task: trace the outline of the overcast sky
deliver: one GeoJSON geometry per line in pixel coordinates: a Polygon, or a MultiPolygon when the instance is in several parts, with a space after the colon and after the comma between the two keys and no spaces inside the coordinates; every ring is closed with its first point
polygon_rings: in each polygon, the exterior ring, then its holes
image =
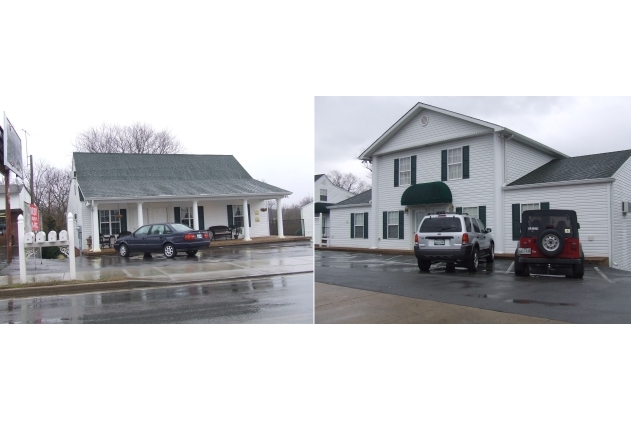
{"type": "Polygon", "coordinates": [[[293,95],[278,95],[280,85],[292,79],[274,67],[261,65],[261,58],[274,56],[266,51],[264,38],[253,39],[242,27],[257,28],[251,21],[259,18],[255,10],[236,21],[225,21],[222,16],[235,16],[239,8],[209,2],[192,5],[154,2],[116,2],[92,3],[59,1],[30,4],[20,1],[2,5],[2,65],[0,69],[0,113],[5,112],[21,137],[25,156],[27,140],[22,128],[28,132],[28,151],[36,162],[43,159],[60,167],[70,166],[74,139],[80,131],[105,123],[126,125],[136,122],[146,123],[158,130],[169,129],[191,154],[232,154],[254,178],[293,192],[286,203],[291,203],[313,194],[313,95],[305,95],[295,91],[293,95]],[[299,135],[296,124],[304,126],[304,134],[299,135]]]}
{"type": "Polygon", "coordinates": [[[631,149],[631,97],[448,97],[317,97],[315,101],[315,174],[336,170],[353,173],[366,178],[368,172],[356,158],[411,108],[419,102],[435,106],[506,127],[568,155],[575,156],[631,149]]]}

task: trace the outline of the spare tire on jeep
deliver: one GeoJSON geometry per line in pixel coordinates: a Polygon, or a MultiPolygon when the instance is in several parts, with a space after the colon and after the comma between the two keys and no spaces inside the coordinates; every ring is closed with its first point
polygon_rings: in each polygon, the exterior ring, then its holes
{"type": "Polygon", "coordinates": [[[545,229],[537,238],[536,243],[541,253],[549,257],[554,257],[558,255],[562,252],[565,247],[565,240],[562,234],[554,229],[545,229]]]}

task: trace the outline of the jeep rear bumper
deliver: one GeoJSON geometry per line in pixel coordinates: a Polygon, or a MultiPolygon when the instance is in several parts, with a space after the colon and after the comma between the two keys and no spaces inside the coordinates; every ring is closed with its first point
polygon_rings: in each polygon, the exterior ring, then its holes
{"type": "Polygon", "coordinates": [[[519,263],[532,264],[539,264],[562,265],[570,265],[581,264],[582,262],[580,258],[579,259],[551,258],[529,258],[520,256],[518,259],[519,263]]]}

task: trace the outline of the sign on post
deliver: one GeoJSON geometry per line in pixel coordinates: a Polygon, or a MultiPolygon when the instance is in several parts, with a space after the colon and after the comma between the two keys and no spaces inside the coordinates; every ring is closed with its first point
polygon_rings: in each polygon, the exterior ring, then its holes
{"type": "Polygon", "coordinates": [[[39,212],[37,206],[33,204],[30,204],[30,208],[31,222],[32,231],[37,232],[40,230],[39,216],[39,212]]]}

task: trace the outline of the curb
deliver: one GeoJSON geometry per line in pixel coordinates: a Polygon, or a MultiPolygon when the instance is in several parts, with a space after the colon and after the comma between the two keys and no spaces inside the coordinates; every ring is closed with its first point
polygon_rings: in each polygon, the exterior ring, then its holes
{"type": "Polygon", "coordinates": [[[37,286],[20,288],[0,289],[0,299],[23,298],[42,296],[99,292],[117,290],[131,290],[135,288],[140,288],[162,286],[175,286],[211,282],[238,281],[268,277],[312,273],[314,271],[297,271],[245,276],[239,276],[208,280],[206,279],[201,279],[186,281],[154,281],[142,279],[133,280],[93,282],[81,284],[42,286],[37,286]]]}

